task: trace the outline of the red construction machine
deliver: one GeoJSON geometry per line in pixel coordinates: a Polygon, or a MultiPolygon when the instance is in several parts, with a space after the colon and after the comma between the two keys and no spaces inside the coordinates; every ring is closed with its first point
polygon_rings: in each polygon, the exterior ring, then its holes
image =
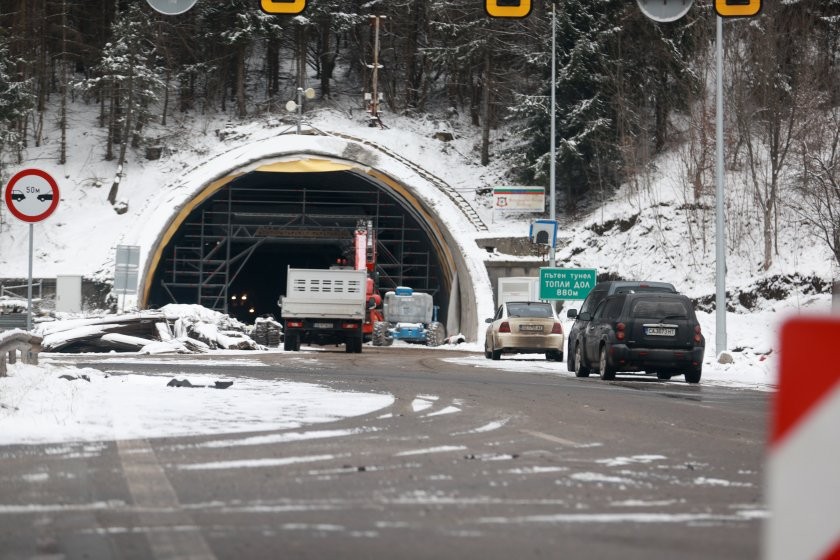
{"type": "Polygon", "coordinates": [[[372,298],[376,306],[368,306],[363,325],[363,338],[365,342],[372,340],[374,322],[385,320],[382,311],[382,298],[377,289],[375,281],[376,245],[375,235],[372,220],[360,220],[354,233],[355,265],[355,270],[363,270],[367,271],[366,288],[366,301],[370,302],[372,298]]]}

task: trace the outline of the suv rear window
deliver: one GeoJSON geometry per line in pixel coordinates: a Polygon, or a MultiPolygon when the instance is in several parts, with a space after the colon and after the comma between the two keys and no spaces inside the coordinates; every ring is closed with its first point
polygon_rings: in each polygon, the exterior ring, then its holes
{"type": "Polygon", "coordinates": [[[689,311],[684,302],[677,300],[656,300],[638,299],[632,303],[630,313],[632,317],[639,318],[648,318],[661,319],[666,318],[681,319],[685,319],[689,317],[689,311]]]}

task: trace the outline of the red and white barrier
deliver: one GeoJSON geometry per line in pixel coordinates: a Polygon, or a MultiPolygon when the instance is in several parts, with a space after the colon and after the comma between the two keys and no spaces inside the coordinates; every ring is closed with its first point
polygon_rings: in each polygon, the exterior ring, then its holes
{"type": "Polygon", "coordinates": [[[781,347],[778,391],[775,398],[767,478],[767,495],[771,515],[765,526],[764,557],[768,560],[840,560],[840,350],[840,318],[791,319],[781,330],[781,347]]]}

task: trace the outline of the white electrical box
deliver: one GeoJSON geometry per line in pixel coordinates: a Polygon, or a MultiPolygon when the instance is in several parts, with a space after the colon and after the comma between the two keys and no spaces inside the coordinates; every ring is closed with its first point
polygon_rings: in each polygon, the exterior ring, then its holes
{"type": "Polygon", "coordinates": [[[498,279],[497,298],[497,307],[509,301],[538,301],[539,291],[539,277],[507,277],[498,279]]]}
{"type": "Polygon", "coordinates": [[[56,298],[55,311],[59,312],[78,313],[82,311],[82,276],[72,275],[60,275],[56,277],[56,298]]]}

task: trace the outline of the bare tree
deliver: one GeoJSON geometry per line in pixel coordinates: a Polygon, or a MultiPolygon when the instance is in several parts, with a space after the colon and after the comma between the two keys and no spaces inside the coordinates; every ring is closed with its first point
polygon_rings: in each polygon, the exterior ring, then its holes
{"type": "Polygon", "coordinates": [[[840,265],[840,108],[834,107],[819,123],[811,128],[811,135],[799,144],[798,154],[801,158],[802,168],[798,191],[798,201],[793,207],[803,221],[813,226],[831,250],[837,264],[840,265]]]}
{"type": "Polygon", "coordinates": [[[777,230],[777,221],[784,180],[792,159],[792,148],[805,131],[816,106],[808,60],[809,54],[806,35],[811,14],[779,5],[768,7],[754,25],[744,26],[736,40],[736,47],[731,51],[735,59],[734,74],[738,77],[733,86],[735,90],[734,112],[738,131],[745,155],[745,174],[760,214],[763,244],[763,270],[772,267],[777,230]],[[802,45],[793,44],[792,37],[802,39],[802,45]]]}

